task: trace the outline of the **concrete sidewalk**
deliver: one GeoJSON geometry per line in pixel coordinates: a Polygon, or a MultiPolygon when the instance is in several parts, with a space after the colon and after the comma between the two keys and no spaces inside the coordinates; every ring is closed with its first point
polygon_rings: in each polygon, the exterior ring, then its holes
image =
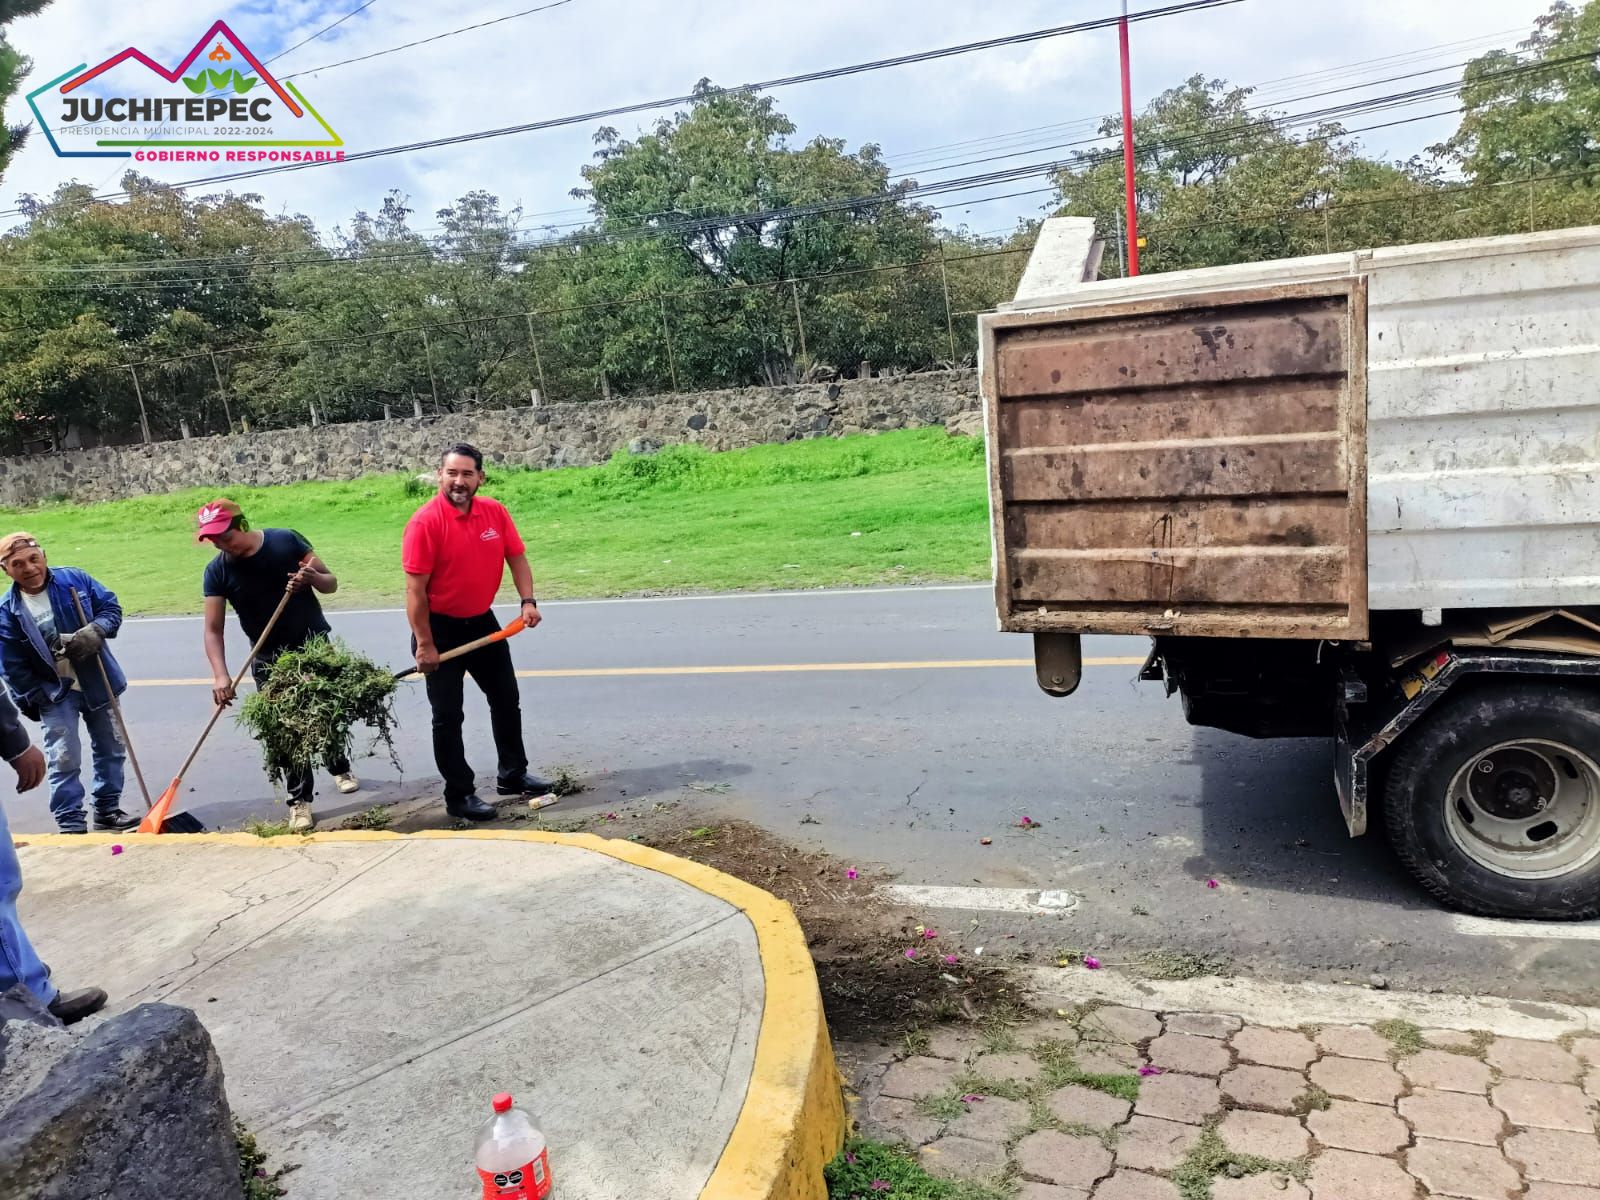
{"type": "Polygon", "coordinates": [[[278,1163],[300,1164],[284,1181],[292,1200],[367,1195],[376,1179],[385,1191],[440,1198],[474,1196],[473,1137],[495,1091],[511,1091],[544,1127],[561,1200],[718,1196],[725,1200],[806,1194],[842,1138],[842,1111],[815,982],[801,934],[787,906],[735,879],[630,843],[550,834],[474,832],[430,835],[330,834],[263,841],[246,835],[21,837],[23,922],[60,980],[106,986],[117,1009],[157,999],[194,1008],[218,1045],[234,1110],[278,1163]]]}

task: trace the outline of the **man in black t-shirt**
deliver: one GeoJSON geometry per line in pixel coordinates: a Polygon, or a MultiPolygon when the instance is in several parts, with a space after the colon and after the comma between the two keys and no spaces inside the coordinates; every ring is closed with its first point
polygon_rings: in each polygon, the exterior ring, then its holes
{"type": "MultiPolygon", "coordinates": [[[[274,660],[284,651],[302,646],[313,637],[331,632],[316,595],[334,593],[338,582],[300,533],[287,529],[252,530],[237,503],[221,498],[201,507],[197,515],[197,541],[210,541],[219,552],[206,567],[203,579],[205,651],[213,672],[213,701],[220,706],[229,704],[235,697],[225,657],[224,628],[226,606],[231,605],[252,645],[261,637],[286,588],[293,594],[251,667],[258,688],[263,684],[274,660]]],[[[312,763],[292,769],[286,779],[293,832],[314,829],[312,763]]],[[[348,795],[360,789],[347,761],[332,765],[337,790],[348,795]]]]}

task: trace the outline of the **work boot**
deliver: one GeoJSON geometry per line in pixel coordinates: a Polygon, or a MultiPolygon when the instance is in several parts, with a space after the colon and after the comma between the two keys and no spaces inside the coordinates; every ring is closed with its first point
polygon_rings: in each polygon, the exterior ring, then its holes
{"type": "Polygon", "coordinates": [[[446,813],[453,818],[474,821],[486,821],[494,819],[497,815],[497,809],[474,794],[457,801],[446,801],[446,813]]]}
{"type": "Polygon", "coordinates": [[[350,770],[334,776],[335,785],[338,791],[343,794],[351,794],[360,790],[361,784],[357,777],[350,770]]]}
{"type": "Polygon", "coordinates": [[[310,802],[295,802],[290,805],[289,831],[295,833],[308,833],[315,829],[315,820],[310,802]]]}
{"type": "Polygon", "coordinates": [[[141,823],[141,818],[128,814],[118,806],[106,812],[96,812],[93,823],[96,831],[122,831],[135,828],[141,823]]]}
{"type": "Polygon", "coordinates": [[[497,794],[504,795],[538,796],[550,793],[555,789],[553,784],[525,772],[519,777],[497,780],[497,794]]]}
{"type": "Polygon", "coordinates": [[[50,1013],[65,1025],[71,1025],[100,1010],[107,1003],[108,997],[104,990],[97,988],[87,988],[72,992],[59,992],[54,1000],[47,1006],[50,1013]]]}

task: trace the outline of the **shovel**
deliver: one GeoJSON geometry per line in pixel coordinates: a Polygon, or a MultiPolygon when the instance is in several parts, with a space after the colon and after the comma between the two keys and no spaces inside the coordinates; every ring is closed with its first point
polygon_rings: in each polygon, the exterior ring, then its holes
{"type": "MultiPolygon", "coordinates": [[[[187,813],[168,815],[182,781],[183,776],[191,766],[225,707],[218,704],[192,749],[172,781],[140,824],[138,833],[161,833],[169,821],[175,831],[186,832],[183,823],[198,820],[187,813]]],[[[294,593],[286,588],[284,594],[259,637],[231,682],[231,689],[236,691],[244,676],[258,655],[287,606],[294,593]]],[[[301,560],[301,567],[311,558],[309,554],[301,560]]]]}
{"type": "MultiPolygon", "coordinates": [[[[522,631],[526,627],[523,618],[519,616],[510,621],[502,628],[490,634],[454,648],[439,655],[439,659],[441,663],[464,655],[481,648],[507,639],[522,631]]],[[[419,673],[419,668],[413,665],[395,673],[395,680],[402,680],[419,673]]]]}

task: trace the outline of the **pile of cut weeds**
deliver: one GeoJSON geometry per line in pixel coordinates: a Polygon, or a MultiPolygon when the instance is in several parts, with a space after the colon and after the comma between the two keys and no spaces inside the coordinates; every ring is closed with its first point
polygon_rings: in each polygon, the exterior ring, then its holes
{"type": "Polygon", "coordinates": [[[806,936],[815,965],[830,1029],[837,1040],[859,1040],[901,1034],[929,1023],[964,1017],[972,1019],[1012,999],[1001,968],[978,964],[953,933],[931,937],[904,912],[875,898],[876,880],[862,870],[852,879],[849,868],[826,854],[803,851],[744,821],[726,821],[642,838],[648,845],[711,867],[762,888],[791,905],[806,936]],[[958,960],[952,965],[943,961],[950,954],[958,960]]]}

